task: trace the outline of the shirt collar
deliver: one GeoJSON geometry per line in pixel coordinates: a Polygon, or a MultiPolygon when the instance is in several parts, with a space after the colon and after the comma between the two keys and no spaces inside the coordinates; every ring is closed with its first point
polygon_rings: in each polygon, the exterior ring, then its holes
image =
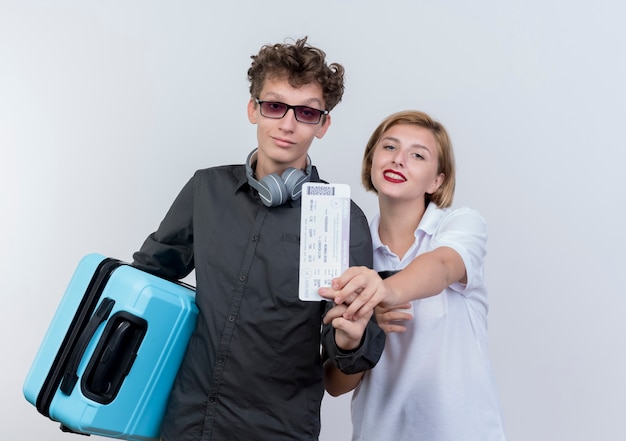
{"type": "Polygon", "coordinates": [[[370,231],[372,240],[373,250],[376,250],[384,246],[384,245],[381,241],[379,234],[380,217],[380,213],[377,213],[372,219],[370,223],[370,231]]]}
{"type": "MultiPolygon", "coordinates": [[[[434,202],[430,202],[426,209],[418,226],[415,232],[415,236],[417,237],[420,230],[429,235],[433,235],[435,231],[443,212],[434,202]]],[[[382,243],[378,232],[380,223],[380,213],[377,213],[370,223],[370,230],[372,238],[373,249],[375,250],[387,246],[382,243]]]]}
{"type": "Polygon", "coordinates": [[[417,235],[417,231],[421,230],[428,235],[433,235],[436,229],[439,224],[439,221],[442,216],[444,211],[438,207],[435,203],[431,201],[427,207],[418,226],[416,233],[417,235]]]}
{"type": "Polygon", "coordinates": [[[235,177],[237,182],[235,188],[235,192],[237,192],[241,190],[243,186],[249,186],[247,179],[245,168],[246,167],[242,165],[241,167],[237,167],[233,169],[233,174],[235,177]]]}

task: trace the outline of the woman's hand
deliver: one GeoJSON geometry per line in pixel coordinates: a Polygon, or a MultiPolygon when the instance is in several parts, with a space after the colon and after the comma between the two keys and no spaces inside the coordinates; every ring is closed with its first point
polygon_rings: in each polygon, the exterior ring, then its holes
{"type": "Polygon", "coordinates": [[[377,272],[366,267],[351,267],[345,271],[342,275],[332,280],[331,287],[318,289],[319,294],[327,299],[332,300],[337,304],[344,304],[348,306],[343,313],[343,317],[347,320],[359,320],[365,317],[370,317],[375,307],[380,304],[384,307],[386,303],[393,304],[392,300],[393,294],[388,288],[377,272]]]}
{"type": "Polygon", "coordinates": [[[392,308],[376,307],[375,312],[376,319],[379,326],[386,333],[396,332],[401,333],[407,330],[406,326],[401,323],[413,319],[413,315],[409,313],[400,311],[403,310],[410,310],[412,307],[410,303],[406,303],[392,308]]]}

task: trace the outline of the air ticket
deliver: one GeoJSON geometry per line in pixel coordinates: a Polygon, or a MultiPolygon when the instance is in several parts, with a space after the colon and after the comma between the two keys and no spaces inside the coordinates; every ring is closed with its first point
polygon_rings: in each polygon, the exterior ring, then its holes
{"type": "Polygon", "coordinates": [[[304,301],[315,301],[326,300],[318,294],[318,288],[325,286],[330,286],[331,280],[339,275],[349,267],[350,207],[350,187],[345,184],[308,183],[303,184],[301,200],[300,268],[299,273],[299,298],[304,301]]]}

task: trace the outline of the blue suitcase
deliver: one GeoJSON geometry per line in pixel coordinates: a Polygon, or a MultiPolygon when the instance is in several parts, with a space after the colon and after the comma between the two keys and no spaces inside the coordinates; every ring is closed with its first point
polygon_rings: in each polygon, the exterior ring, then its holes
{"type": "Polygon", "coordinates": [[[147,273],[120,261],[97,254],[89,254],[80,261],[54,316],[24,383],[24,396],[41,414],[61,424],[61,430],[129,440],[149,440],[159,438],[161,422],[169,394],[195,324],[197,315],[194,289],[186,284],[169,281],[147,273]]]}

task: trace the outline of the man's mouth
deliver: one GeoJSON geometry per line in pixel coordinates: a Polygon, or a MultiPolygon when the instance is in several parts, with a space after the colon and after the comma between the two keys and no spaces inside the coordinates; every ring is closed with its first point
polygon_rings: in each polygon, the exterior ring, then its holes
{"type": "Polygon", "coordinates": [[[274,142],[279,146],[284,147],[288,147],[293,145],[296,143],[286,139],[282,138],[274,137],[274,142]]]}

